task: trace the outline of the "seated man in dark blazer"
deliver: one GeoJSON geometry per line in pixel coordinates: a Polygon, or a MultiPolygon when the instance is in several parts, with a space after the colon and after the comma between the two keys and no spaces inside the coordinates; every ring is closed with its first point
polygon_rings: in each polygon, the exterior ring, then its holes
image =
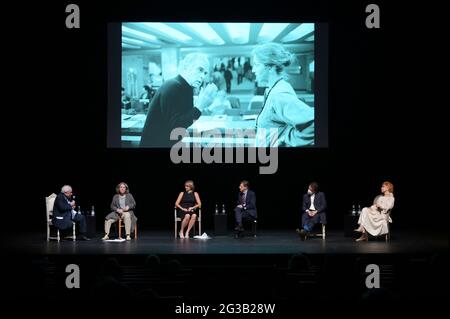
{"type": "Polygon", "coordinates": [[[324,193],[318,191],[319,188],[317,182],[313,182],[309,184],[307,194],[304,194],[303,198],[302,211],[302,228],[297,230],[302,239],[305,239],[306,235],[312,230],[315,224],[319,223],[326,224],[326,209],[327,205],[324,193]]]}
{"type": "Polygon", "coordinates": [[[235,209],[235,215],[236,225],[235,230],[239,232],[244,231],[242,220],[255,220],[257,217],[256,200],[256,196],[254,192],[249,189],[249,185],[248,181],[244,180],[240,182],[239,188],[240,192],[238,196],[238,200],[237,205],[235,209]]]}
{"type": "Polygon", "coordinates": [[[61,194],[60,192],[55,199],[53,210],[53,214],[52,221],[53,225],[60,230],[64,230],[72,228],[74,222],[78,222],[79,226],[80,236],[76,237],[82,240],[91,240],[86,237],[87,227],[85,216],[78,213],[74,210],[75,206],[75,202],[72,198],[72,188],[68,185],[64,185],[61,190],[61,194]]]}
{"type": "Polygon", "coordinates": [[[207,56],[197,53],[189,53],[183,60],[180,66],[180,71],[178,76],[165,82],[159,89],[151,100],[140,142],[140,147],[171,147],[178,141],[170,139],[170,135],[173,129],[178,128],[187,128],[202,115],[202,110],[211,104],[217,92],[217,86],[211,83],[201,90],[194,104],[193,93],[194,95],[194,88],[200,88],[209,70],[209,62],[207,56]]]}

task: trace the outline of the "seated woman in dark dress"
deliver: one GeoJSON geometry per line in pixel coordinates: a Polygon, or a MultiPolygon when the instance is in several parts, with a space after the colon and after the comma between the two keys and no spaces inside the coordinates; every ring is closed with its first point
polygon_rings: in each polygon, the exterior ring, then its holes
{"type": "Polygon", "coordinates": [[[175,204],[177,211],[177,215],[182,221],[180,230],[179,234],[180,238],[189,238],[189,233],[195,222],[197,218],[197,208],[201,207],[201,203],[200,198],[197,192],[194,192],[195,187],[193,181],[189,180],[184,183],[185,192],[180,192],[175,204]],[[184,229],[187,227],[186,233],[184,235],[184,229]]]}

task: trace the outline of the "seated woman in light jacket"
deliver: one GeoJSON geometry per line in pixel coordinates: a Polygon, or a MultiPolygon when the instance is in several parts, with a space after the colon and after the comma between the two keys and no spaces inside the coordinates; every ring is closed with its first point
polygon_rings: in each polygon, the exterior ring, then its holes
{"type": "Polygon", "coordinates": [[[394,206],[393,184],[389,182],[383,182],[381,189],[382,195],[377,196],[374,201],[372,207],[364,207],[358,221],[359,227],[355,231],[362,233],[361,237],[355,240],[358,241],[368,241],[368,233],[374,236],[380,236],[388,233],[388,222],[393,222],[388,214],[388,213],[394,206]]]}
{"type": "Polygon", "coordinates": [[[129,188],[126,183],[122,182],[116,186],[116,193],[113,197],[111,204],[111,208],[112,212],[105,217],[105,236],[101,239],[105,240],[109,239],[109,234],[111,226],[114,223],[120,218],[122,218],[124,222],[126,234],[126,240],[132,240],[130,235],[134,230],[137,219],[133,211],[136,205],[136,203],[133,197],[129,192],[129,188]]]}
{"type": "Polygon", "coordinates": [[[267,85],[263,107],[256,121],[257,130],[256,135],[256,146],[263,147],[270,147],[283,146],[294,147],[310,145],[314,145],[314,109],[298,99],[297,95],[289,82],[286,81],[285,67],[289,66],[293,58],[292,54],[285,50],[282,45],[275,43],[267,43],[256,47],[253,51],[253,71],[256,76],[256,80],[263,85],[267,85]]]}

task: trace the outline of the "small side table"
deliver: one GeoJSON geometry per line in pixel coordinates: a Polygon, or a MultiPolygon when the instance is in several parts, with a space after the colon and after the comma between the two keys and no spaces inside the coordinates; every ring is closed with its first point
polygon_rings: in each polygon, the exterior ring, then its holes
{"type": "Polygon", "coordinates": [[[359,215],[354,215],[348,214],[344,216],[344,236],[347,237],[355,237],[358,233],[353,230],[359,227],[358,226],[359,215]]]}
{"type": "Polygon", "coordinates": [[[228,228],[227,223],[228,215],[226,214],[214,214],[214,232],[215,236],[226,235],[227,235],[227,232],[228,228]]]}
{"type": "Polygon", "coordinates": [[[87,215],[85,215],[87,226],[87,237],[92,238],[96,237],[96,216],[93,216],[89,214],[87,215]]]}

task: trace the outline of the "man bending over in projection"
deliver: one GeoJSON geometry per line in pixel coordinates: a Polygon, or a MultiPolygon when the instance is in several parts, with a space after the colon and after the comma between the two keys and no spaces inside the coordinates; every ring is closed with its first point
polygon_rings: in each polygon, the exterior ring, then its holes
{"type": "Polygon", "coordinates": [[[214,84],[210,84],[201,90],[194,106],[193,97],[193,89],[201,86],[208,73],[210,66],[207,56],[203,54],[195,53],[190,53],[181,62],[178,76],[165,82],[156,93],[151,102],[142,134],[140,145],[142,147],[170,147],[178,141],[170,141],[170,133],[175,128],[186,128],[193,124],[193,121],[199,118],[203,109],[209,106],[212,102],[217,92],[217,88],[214,84]]]}

